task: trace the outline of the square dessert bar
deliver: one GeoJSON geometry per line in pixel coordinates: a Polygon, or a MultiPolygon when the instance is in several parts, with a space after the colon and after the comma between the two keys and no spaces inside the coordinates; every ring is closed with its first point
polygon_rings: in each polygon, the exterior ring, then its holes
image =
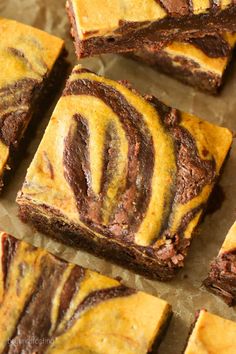
{"type": "Polygon", "coordinates": [[[66,262],[41,249],[36,248],[5,233],[0,233],[0,353],[46,353],[51,354],[82,353],[137,354],[154,353],[172,314],[171,307],[167,302],[145,293],[126,287],[116,280],[106,277],[94,272],[66,262]]]}
{"type": "Polygon", "coordinates": [[[73,247],[79,247],[123,265],[152,278],[165,280],[170,279],[183,264],[194,230],[199,221],[232,142],[232,133],[227,129],[213,125],[194,116],[168,107],[152,96],[143,97],[126,82],[117,82],[102,77],[76,66],[56,107],[38,150],[30,166],[22,189],[18,195],[19,213],[22,220],[33,224],[41,231],[52,236],[73,247]]]}
{"type": "Polygon", "coordinates": [[[226,33],[224,34],[215,34],[207,35],[203,37],[186,39],[185,41],[179,42],[176,41],[159,51],[148,50],[148,48],[133,53],[132,57],[147,64],[155,67],[161,71],[190,85],[213,94],[217,93],[223,84],[226,70],[232,58],[233,50],[236,43],[236,34],[226,33]]]}
{"type": "Polygon", "coordinates": [[[225,1],[193,0],[194,1],[182,0],[173,1],[165,0],[160,1],[154,0],[143,0],[139,1],[135,0],[101,0],[97,1],[93,0],[67,0],[67,10],[72,27],[71,33],[75,40],[76,50],[78,57],[83,57],[105,53],[124,52],[134,51],[146,47],[157,50],[176,39],[184,39],[190,36],[208,34],[212,32],[236,31],[236,0],[230,0],[225,1]]]}
{"type": "Polygon", "coordinates": [[[49,76],[64,48],[64,42],[60,39],[39,30],[11,20],[0,18],[0,31],[1,35],[0,48],[0,152],[0,190],[3,186],[3,177],[5,170],[9,169],[9,164],[14,157],[28,125],[39,104],[42,97],[40,97],[47,83],[49,76]]]}
{"type": "Polygon", "coordinates": [[[210,291],[223,298],[226,303],[230,306],[236,305],[236,222],[230,230],[220,250],[218,255],[211,264],[209,273],[207,278],[204,282],[205,285],[210,291]]]}
{"type": "Polygon", "coordinates": [[[225,319],[210,313],[205,310],[201,310],[197,317],[196,321],[188,342],[187,347],[184,353],[187,354],[232,354],[236,353],[236,343],[235,339],[236,327],[236,323],[232,321],[225,319]]]}

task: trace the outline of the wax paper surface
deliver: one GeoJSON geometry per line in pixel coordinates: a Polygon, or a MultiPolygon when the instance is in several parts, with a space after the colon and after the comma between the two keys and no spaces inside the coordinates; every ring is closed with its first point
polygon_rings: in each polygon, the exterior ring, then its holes
{"type": "MultiPolygon", "coordinates": [[[[20,222],[17,216],[17,206],[15,202],[17,191],[21,188],[27,169],[40,141],[53,109],[56,103],[55,99],[46,115],[41,117],[21,162],[15,171],[0,199],[0,228],[9,232],[19,238],[23,238],[37,246],[43,247],[65,259],[83,266],[91,268],[113,277],[120,276],[127,285],[150,293],[159,296],[172,304],[174,313],[168,332],[159,350],[159,354],[179,354],[183,351],[190,327],[197,309],[204,308],[232,320],[236,320],[236,309],[229,308],[218,298],[207,292],[201,285],[203,280],[207,275],[209,263],[217,254],[228,230],[236,219],[236,143],[234,143],[230,156],[226,164],[213,202],[214,210],[209,211],[199,228],[186,261],[185,267],[172,282],[162,283],[149,280],[83,252],[73,250],[57,243],[38,233],[20,222]]],[[[201,93],[170,78],[157,72],[156,70],[117,55],[105,56],[87,59],[80,61],[84,66],[100,74],[116,80],[127,80],[143,93],[151,93],[167,104],[187,112],[193,113],[211,122],[227,127],[236,132],[236,63],[235,58],[229,73],[226,86],[220,96],[214,97],[201,93]]],[[[42,29],[65,39],[71,68],[78,62],[74,53],[74,48],[69,32],[69,25],[65,10],[65,0],[0,0],[0,16],[14,19],[42,29]]]]}

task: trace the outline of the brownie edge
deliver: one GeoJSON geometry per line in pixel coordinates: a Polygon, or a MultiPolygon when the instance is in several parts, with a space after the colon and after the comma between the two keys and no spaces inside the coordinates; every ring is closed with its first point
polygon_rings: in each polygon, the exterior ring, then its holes
{"type": "MultiPolygon", "coordinates": [[[[25,223],[29,223],[42,233],[49,235],[54,239],[66,245],[77,249],[81,249],[95,255],[100,258],[104,258],[112,263],[120,265],[148,278],[154,280],[168,281],[172,279],[177,273],[179,269],[178,265],[175,266],[172,264],[168,266],[161,264],[154,263],[151,259],[143,258],[133,249],[122,246],[118,244],[114,244],[105,239],[103,239],[96,241],[92,234],[79,229],[77,225],[73,225],[72,223],[59,220],[57,213],[50,208],[50,212],[46,207],[42,213],[32,205],[25,205],[19,205],[19,218],[25,223]]],[[[186,243],[186,252],[189,245],[189,243],[186,243]]]]}
{"type": "Polygon", "coordinates": [[[234,252],[221,254],[212,262],[210,266],[210,270],[208,276],[203,283],[208,290],[214,294],[222,298],[228,306],[236,306],[236,249],[234,252]]]}
{"type": "Polygon", "coordinates": [[[236,305],[236,221],[230,229],[220,250],[218,256],[214,259],[210,265],[210,269],[207,277],[203,283],[209,291],[219,296],[230,306],[236,305]]]}

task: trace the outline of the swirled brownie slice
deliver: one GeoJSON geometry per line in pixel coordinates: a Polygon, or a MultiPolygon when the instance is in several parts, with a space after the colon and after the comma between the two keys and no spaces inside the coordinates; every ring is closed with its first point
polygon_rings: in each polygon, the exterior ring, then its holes
{"type": "Polygon", "coordinates": [[[126,83],[120,83],[99,76],[77,66],[69,79],[63,94],[53,114],[39,148],[28,171],[23,187],[17,198],[22,220],[33,223],[38,229],[53,236],[70,245],[84,248],[96,254],[118,262],[153,278],[168,279],[182,266],[193,231],[198,223],[232,142],[232,135],[229,130],[211,124],[189,114],[180,112],[166,106],[153,97],[140,95],[126,83]]]}
{"type": "Polygon", "coordinates": [[[231,60],[236,41],[236,34],[226,33],[224,34],[213,34],[198,38],[190,38],[187,40],[180,42],[176,41],[159,51],[148,50],[148,48],[136,52],[131,56],[138,60],[155,67],[163,72],[172,76],[183,82],[195,87],[213,94],[217,93],[223,84],[226,70],[231,60]]]}
{"type": "Polygon", "coordinates": [[[102,354],[142,354],[155,352],[158,343],[163,335],[171,315],[171,306],[164,301],[145,293],[128,288],[116,280],[104,276],[76,265],[71,264],[57,258],[44,250],[32,246],[22,241],[17,240],[5,233],[0,233],[0,353],[24,353],[53,354],[80,353],[87,354],[91,353],[102,354]]]}
{"type": "Polygon", "coordinates": [[[236,327],[236,322],[231,321],[210,313],[205,310],[201,310],[197,316],[196,321],[191,334],[184,354],[207,354],[205,353],[214,354],[232,354],[236,353],[236,343],[235,339],[236,327]]]}
{"type": "Polygon", "coordinates": [[[215,260],[211,263],[210,270],[207,278],[204,282],[205,285],[210,291],[223,298],[226,303],[230,306],[236,305],[236,222],[230,230],[222,246],[218,255],[215,260]]]}
{"type": "Polygon", "coordinates": [[[39,30],[11,20],[0,18],[0,31],[1,35],[0,48],[0,152],[0,189],[4,185],[2,180],[5,170],[9,168],[10,159],[14,160],[14,157],[28,125],[40,102],[40,96],[47,83],[47,80],[57,60],[62,52],[65,43],[60,39],[39,30]]]}
{"type": "Polygon", "coordinates": [[[208,34],[213,32],[232,31],[236,31],[236,0],[230,0],[225,1],[193,0],[194,1],[182,0],[173,1],[165,0],[143,0],[139,1],[135,0],[101,0],[97,1],[91,0],[67,0],[67,10],[72,26],[72,35],[75,40],[76,50],[78,57],[83,57],[105,53],[134,51],[144,47],[157,50],[176,39],[184,39],[190,36],[208,34]]]}

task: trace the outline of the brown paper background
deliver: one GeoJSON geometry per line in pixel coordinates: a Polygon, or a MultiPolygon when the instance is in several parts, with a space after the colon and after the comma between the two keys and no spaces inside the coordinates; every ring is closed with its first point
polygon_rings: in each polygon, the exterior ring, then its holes
{"type": "MultiPolygon", "coordinates": [[[[206,277],[209,262],[218,252],[228,230],[234,221],[236,216],[236,145],[234,145],[220,181],[220,188],[224,195],[223,205],[217,205],[218,209],[213,213],[207,215],[204,221],[200,226],[197,236],[192,243],[191,249],[184,268],[174,281],[165,284],[148,280],[83,252],[77,252],[56,243],[43,236],[33,232],[30,228],[22,224],[17,217],[17,207],[15,203],[15,197],[22,184],[28,166],[39,143],[56,101],[56,99],[48,114],[42,118],[20,165],[13,173],[13,175],[0,200],[0,228],[9,232],[19,238],[24,238],[38,246],[42,246],[66,259],[76,263],[99,271],[113,277],[121,276],[128,285],[161,297],[173,305],[174,315],[167,335],[160,348],[159,353],[164,354],[177,354],[182,352],[186,341],[188,332],[196,310],[203,307],[215,313],[236,321],[236,309],[228,308],[221,300],[207,292],[201,286],[202,280],[206,277]]],[[[109,55],[102,57],[88,59],[81,61],[87,67],[111,78],[120,80],[124,79],[128,80],[143,93],[152,93],[168,104],[188,112],[193,113],[212,122],[225,126],[236,131],[236,66],[235,59],[228,77],[227,84],[219,97],[211,97],[179,83],[146,66],[115,55],[109,55]]],[[[69,31],[68,21],[64,8],[64,0],[0,0],[0,16],[12,18],[48,31],[65,39],[71,65],[77,63],[69,31]]]]}

